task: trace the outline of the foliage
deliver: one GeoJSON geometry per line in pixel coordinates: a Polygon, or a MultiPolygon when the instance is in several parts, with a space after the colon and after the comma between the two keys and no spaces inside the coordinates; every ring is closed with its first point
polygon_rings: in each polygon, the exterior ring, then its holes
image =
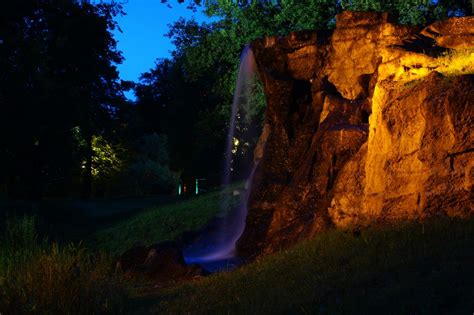
{"type": "Polygon", "coordinates": [[[104,177],[111,176],[115,173],[119,173],[121,171],[123,163],[119,157],[116,149],[106,140],[100,136],[93,136],[92,141],[92,148],[93,152],[92,161],[92,173],[93,177],[104,177]]]}
{"type": "Polygon", "coordinates": [[[387,1],[375,0],[360,0],[346,1],[342,0],[342,7],[345,9],[359,11],[368,11],[389,12],[396,17],[398,17],[398,22],[402,24],[417,25],[423,24],[437,20],[444,19],[451,16],[458,15],[468,14],[470,9],[467,1],[463,3],[459,1],[448,0],[446,1],[420,0],[391,0],[387,1]]]}
{"type": "MultiPolygon", "coordinates": [[[[474,279],[472,259],[468,257],[474,245],[474,220],[464,221],[437,218],[427,222],[408,222],[382,227],[374,227],[357,234],[334,230],[319,234],[314,240],[303,242],[292,249],[271,255],[231,272],[214,275],[194,283],[183,284],[153,296],[157,302],[153,312],[172,314],[177,313],[220,314],[324,313],[331,314],[354,313],[358,314],[387,313],[458,313],[469,312],[474,306],[472,298],[474,279]]],[[[140,296],[135,303],[140,306],[140,296]]]]}
{"type": "MultiPolygon", "coordinates": [[[[419,24],[458,15],[468,15],[473,13],[470,1],[444,0],[305,0],[301,1],[291,0],[253,0],[239,1],[217,0],[177,0],[178,3],[186,2],[189,8],[195,10],[199,7],[204,9],[207,14],[211,16],[227,16],[232,15],[232,11],[237,11],[259,6],[275,10],[277,17],[274,22],[286,22],[289,28],[297,29],[303,25],[303,29],[308,29],[308,24],[315,23],[315,18],[322,17],[328,13],[329,20],[334,18],[334,14],[344,10],[389,12],[393,15],[399,18],[399,23],[410,24],[419,24]]],[[[161,2],[168,2],[170,1],[164,0],[161,2]]]]}
{"type": "Polygon", "coordinates": [[[11,1],[4,4],[0,13],[0,110],[0,164],[9,166],[7,171],[0,174],[0,182],[5,192],[11,196],[27,198],[40,198],[44,195],[66,195],[72,191],[82,190],[86,196],[90,194],[92,182],[92,139],[94,134],[107,135],[109,143],[113,137],[112,127],[117,125],[121,107],[125,104],[122,84],[119,80],[116,65],[122,61],[121,53],[116,49],[116,43],[111,33],[117,26],[113,19],[121,10],[120,6],[102,3],[95,5],[85,1],[30,1],[26,3],[11,1]],[[85,171],[80,168],[85,160],[85,171]],[[78,138],[78,129],[82,134],[78,138]]]}
{"type": "Polygon", "coordinates": [[[163,193],[168,193],[174,191],[178,183],[178,175],[170,170],[167,143],[167,136],[154,134],[148,134],[143,136],[134,155],[134,160],[129,166],[126,178],[136,195],[163,193]]]}
{"type": "Polygon", "coordinates": [[[123,310],[125,293],[122,287],[120,278],[110,270],[111,262],[105,255],[91,255],[81,245],[72,245],[60,246],[56,243],[50,244],[45,240],[40,240],[35,230],[35,221],[33,217],[24,217],[20,219],[9,219],[4,234],[0,239],[0,310],[9,314],[21,314],[25,313],[46,314],[56,313],[64,314],[117,313],[123,310]]]}
{"type": "Polygon", "coordinates": [[[162,165],[154,161],[147,159],[139,160],[131,165],[129,169],[129,175],[136,195],[149,194],[153,192],[171,192],[177,186],[177,176],[165,166],[162,165]]]}

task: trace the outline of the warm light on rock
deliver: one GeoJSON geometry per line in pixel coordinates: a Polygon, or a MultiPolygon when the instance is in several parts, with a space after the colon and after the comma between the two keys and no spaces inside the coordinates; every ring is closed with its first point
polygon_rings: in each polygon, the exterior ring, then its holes
{"type": "Polygon", "coordinates": [[[337,28],[332,32],[309,32],[293,33],[286,37],[257,40],[252,44],[267,99],[267,123],[254,155],[260,162],[254,178],[246,229],[238,247],[245,256],[272,252],[309,237],[328,227],[350,228],[380,222],[410,219],[421,219],[435,215],[466,217],[474,213],[474,108],[473,104],[474,78],[474,53],[472,17],[454,18],[434,24],[423,29],[391,24],[386,14],[345,12],[337,17],[337,28]]]}

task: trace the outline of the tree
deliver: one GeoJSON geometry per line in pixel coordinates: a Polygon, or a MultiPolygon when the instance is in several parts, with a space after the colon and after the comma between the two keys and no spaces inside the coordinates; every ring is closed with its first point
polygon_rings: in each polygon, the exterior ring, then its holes
{"type": "MultiPolygon", "coordinates": [[[[300,23],[308,24],[315,23],[310,20],[304,22],[306,18],[313,18],[313,12],[317,11],[321,13],[334,13],[330,18],[334,18],[334,14],[344,10],[389,12],[399,18],[399,22],[406,24],[421,24],[453,16],[471,15],[474,14],[471,1],[455,0],[330,0],[326,1],[322,0],[249,0],[240,1],[218,0],[177,0],[176,2],[181,4],[185,2],[190,9],[204,8],[205,12],[211,16],[228,16],[230,11],[236,9],[246,9],[253,6],[270,7],[281,13],[280,17],[294,23],[290,25],[290,28],[297,28],[300,23]],[[336,11],[332,11],[335,7],[336,11]]],[[[169,3],[173,1],[162,0],[163,3],[169,3]]]]}
{"type": "Polygon", "coordinates": [[[9,172],[0,174],[0,179],[6,192],[16,196],[38,198],[45,194],[67,194],[75,190],[82,182],[84,194],[90,196],[92,181],[93,135],[106,135],[108,127],[115,124],[120,107],[124,102],[122,88],[115,65],[123,60],[110,31],[116,26],[112,16],[120,13],[120,7],[112,4],[94,4],[72,1],[42,1],[8,2],[4,4],[0,13],[0,70],[0,163],[8,166],[9,172]],[[79,140],[76,130],[81,130],[79,140]],[[86,146],[79,147],[81,140],[86,146]]]}
{"type": "Polygon", "coordinates": [[[141,139],[136,148],[137,152],[134,156],[134,160],[128,169],[127,180],[131,185],[135,195],[163,193],[168,193],[173,191],[177,185],[178,181],[178,175],[171,171],[168,165],[169,161],[167,146],[167,140],[166,136],[154,133],[144,135],[141,139]]]}

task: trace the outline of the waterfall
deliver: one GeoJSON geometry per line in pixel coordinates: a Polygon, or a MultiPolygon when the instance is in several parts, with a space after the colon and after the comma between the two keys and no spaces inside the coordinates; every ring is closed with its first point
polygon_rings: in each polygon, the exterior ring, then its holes
{"type": "Polygon", "coordinates": [[[236,125],[238,110],[241,108],[248,112],[252,101],[252,93],[255,82],[256,72],[257,72],[255,58],[253,53],[249,45],[246,45],[242,52],[238,75],[234,94],[229,126],[229,130],[226,143],[225,162],[223,184],[228,185],[231,179],[232,151],[234,140],[236,125]]]}
{"type": "MultiPolygon", "coordinates": [[[[225,264],[235,264],[238,259],[236,255],[236,243],[241,236],[245,228],[245,224],[247,213],[247,204],[250,191],[250,184],[257,165],[254,165],[252,170],[249,175],[244,194],[240,205],[229,211],[230,203],[230,196],[224,197],[221,203],[222,211],[225,211],[225,216],[220,220],[217,228],[202,239],[196,244],[191,245],[184,253],[185,259],[187,264],[197,263],[212,271],[219,269],[226,268],[225,264]]],[[[246,113],[252,104],[252,93],[257,72],[255,58],[253,52],[248,44],[243,50],[240,59],[240,64],[232,106],[229,126],[229,130],[226,141],[225,162],[223,176],[223,183],[224,187],[228,187],[231,181],[232,173],[232,152],[234,145],[234,141],[237,118],[240,109],[246,113]]]]}

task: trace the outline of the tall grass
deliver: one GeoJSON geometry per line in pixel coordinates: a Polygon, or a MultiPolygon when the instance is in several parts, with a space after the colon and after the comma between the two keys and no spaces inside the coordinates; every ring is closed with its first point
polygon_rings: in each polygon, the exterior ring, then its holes
{"type": "Polygon", "coordinates": [[[470,48],[465,48],[467,49],[453,50],[448,52],[436,60],[439,66],[438,71],[442,73],[447,76],[454,76],[468,74],[474,74],[474,49],[470,48]]]}
{"type": "Polygon", "coordinates": [[[22,218],[8,218],[4,232],[0,239],[0,313],[7,314],[23,314],[27,313],[42,314],[83,314],[106,313],[118,313],[123,310],[125,293],[118,275],[113,274],[111,261],[108,257],[98,254],[94,255],[86,251],[84,246],[71,244],[66,246],[61,246],[39,238],[35,228],[35,218],[26,216],[22,218]]]}

